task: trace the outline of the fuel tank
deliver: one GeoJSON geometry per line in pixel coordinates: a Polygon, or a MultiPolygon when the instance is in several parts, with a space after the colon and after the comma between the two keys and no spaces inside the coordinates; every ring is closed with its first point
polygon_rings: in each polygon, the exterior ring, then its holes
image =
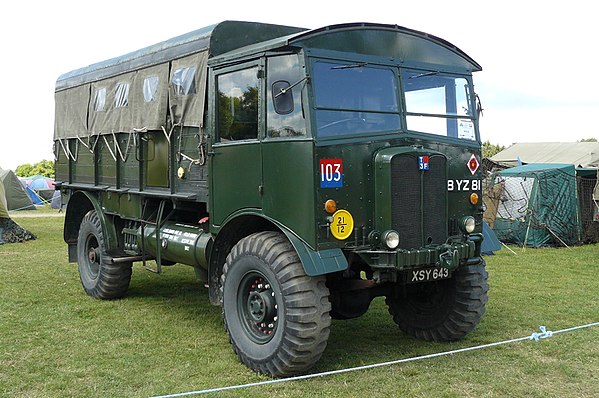
{"type": "Polygon", "coordinates": [[[210,233],[205,232],[201,225],[186,224],[170,221],[165,221],[157,233],[156,226],[150,225],[138,228],[137,233],[138,242],[143,242],[144,251],[148,254],[157,256],[160,249],[160,257],[173,262],[185,264],[206,269],[208,268],[208,260],[207,255],[212,244],[212,237],[210,233]]]}

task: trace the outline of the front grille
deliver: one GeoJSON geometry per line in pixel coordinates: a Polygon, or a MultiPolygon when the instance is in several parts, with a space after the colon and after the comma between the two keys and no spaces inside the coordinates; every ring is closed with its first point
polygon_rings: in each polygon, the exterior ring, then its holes
{"type": "Polygon", "coordinates": [[[429,156],[429,170],[421,171],[418,167],[418,158],[412,154],[400,154],[393,157],[391,161],[391,207],[392,227],[400,233],[400,248],[408,249],[420,247],[430,244],[440,244],[446,242],[447,232],[447,220],[446,157],[439,155],[429,156]]]}

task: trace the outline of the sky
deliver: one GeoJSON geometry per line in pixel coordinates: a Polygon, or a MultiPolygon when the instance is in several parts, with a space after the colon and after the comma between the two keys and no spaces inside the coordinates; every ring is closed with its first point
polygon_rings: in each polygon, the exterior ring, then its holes
{"type": "Polygon", "coordinates": [[[54,123],[54,87],[57,77],[63,73],[136,50],[194,30],[226,20],[242,20],[314,28],[340,23],[361,22],[395,24],[439,36],[457,46],[480,64],[484,70],[474,74],[475,90],[480,97],[484,109],[480,124],[482,140],[505,146],[518,142],[572,142],[587,138],[599,138],[599,79],[596,72],[599,56],[595,42],[599,36],[599,28],[592,2],[575,0],[552,5],[544,1],[529,0],[492,2],[467,0],[453,1],[432,0],[415,2],[370,0],[366,1],[259,1],[233,0],[213,2],[208,10],[202,0],[180,0],[171,2],[119,0],[85,1],[58,0],[48,1],[33,0],[28,2],[4,2],[0,9],[1,71],[0,112],[2,126],[0,149],[0,167],[14,170],[18,165],[53,159],[52,146],[54,123]]]}

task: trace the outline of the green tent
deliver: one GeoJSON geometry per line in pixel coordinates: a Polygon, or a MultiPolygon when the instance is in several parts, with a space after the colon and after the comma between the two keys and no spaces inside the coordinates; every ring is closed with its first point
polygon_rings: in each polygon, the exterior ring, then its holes
{"type": "Polygon", "coordinates": [[[4,184],[0,183],[0,244],[22,242],[35,239],[37,238],[29,231],[24,229],[14,222],[9,216],[4,184]]]}
{"type": "Polygon", "coordinates": [[[7,205],[4,188],[3,184],[0,184],[0,218],[9,218],[7,205]]]}
{"type": "Polygon", "coordinates": [[[546,246],[564,246],[576,244],[581,241],[581,224],[577,193],[576,174],[574,166],[570,164],[529,164],[500,171],[494,174],[491,180],[491,190],[495,192],[496,212],[493,224],[493,229],[500,241],[513,243],[523,246],[539,247],[546,246]]]}
{"type": "Polygon", "coordinates": [[[36,208],[29,197],[20,181],[13,171],[0,168],[0,182],[3,186],[8,211],[17,210],[35,210],[36,208]]]}

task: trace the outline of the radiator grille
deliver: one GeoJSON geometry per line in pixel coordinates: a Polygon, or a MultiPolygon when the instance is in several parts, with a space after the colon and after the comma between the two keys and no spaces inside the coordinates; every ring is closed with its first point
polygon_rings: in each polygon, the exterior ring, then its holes
{"type": "Polygon", "coordinates": [[[447,217],[446,158],[442,156],[431,156],[429,160],[429,170],[424,171],[418,170],[418,158],[413,155],[402,154],[394,156],[391,162],[391,211],[392,225],[400,234],[400,248],[410,249],[433,243],[437,244],[445,242],[447,235],[447,217]]]}

